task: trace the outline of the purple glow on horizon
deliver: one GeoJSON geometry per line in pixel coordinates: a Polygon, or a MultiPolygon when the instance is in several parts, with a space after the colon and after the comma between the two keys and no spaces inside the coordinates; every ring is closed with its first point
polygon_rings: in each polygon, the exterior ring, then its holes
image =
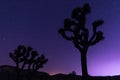
{"type": "Polygon", "coordinates": [[[120,63],[119,65],[117,61],[113,61],[115,62],[110,62],[103,64],[103,63],[93,67],[92,68],[90,71],[90,74],[94,76],[97,74],[97,75],[102,76],[106,75],[106,76],[119,75],[120,73],[120,63]],[[100,67],[100,65],[101,65],[101,66],[100,67]]]}

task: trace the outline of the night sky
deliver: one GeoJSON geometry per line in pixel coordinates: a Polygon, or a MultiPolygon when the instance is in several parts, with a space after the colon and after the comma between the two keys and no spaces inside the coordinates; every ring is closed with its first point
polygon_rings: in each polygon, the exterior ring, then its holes
{"type": "Polygon", "coordinates": [[[75,70],[77,74],[81,75],[80,56],[79,51],[73,46],[72,42],[70,42],[66,40],[58,33],[58,29],[63,27],[63,22],[65,18],[71,17],[71,13],[73,9],[79,6],[83,6],[84,3],[87,2],[91,5],[91,12],[92,13],[87,16],[87,25],[90,29],[91,27],[91,22],[98,19],[103,19],[104,23],[99,29],[103,31],[105,38],[105,39],[93,47],[90,47],[88,53],[88,70],[90,75],[97,76],[115,75],[119,75],[120,73],[120,21],[120,0],[0,0],[0,65],[15,65],[13,61],[9,58],[9,53],[13,51],[19,44],[32,47],[41,54],[44,53],[45,55],[49,60],[42,70],[51,74],[53,74],[62,73],[67,74],[75,70]]]}

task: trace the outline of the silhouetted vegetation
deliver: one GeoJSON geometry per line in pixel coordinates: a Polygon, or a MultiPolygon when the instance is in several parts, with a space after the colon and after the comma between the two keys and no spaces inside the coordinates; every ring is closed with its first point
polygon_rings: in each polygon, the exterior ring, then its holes
{"type": "Polygon", "coordinates": [[[82,8],[80,7],[75,8],[72,12],[72,19],[70,18],[66,18],[64,21],[64,27],[60,29],[59,28],[59,33],[61,34],[63,38],[70,41],[74,44],[75,48],[77,48],[81,54],[81,58],[82,72],[83,77],[87,77],[86,78],[90,75],[88,75],[87,64],[87,53],[88,49],[90,46],[94,46],[94,45],[102,40],[103,40],[104,36],[103,38],[103,34],[102,32],[97,30],[98,27],[103,24],[103,20],[97,20],[92,23],[93,33],[94,34],[90,34],[90,32],[88,28],[86,26],[86,17],[91,11],[90,7],[88,3],[86,3],[82,8]]]}
{"type": "Polygon", "coordinates": [[[20,45],[16,48],[18,49],[13,50],[15,51],[9,54],[11,55],[9,55],[11,58],[15,63],[17,68],[17,75],[19,80],[19,75],[20,71],[24,69],[25,68],[26,68],[26,69],[28,72],[30,76],[31,71],[36,71],[40,68],[43,68],[43,66],[46,62],[47,64],[48,58],[47,60],[43,54],[40,56],[39,57],[38,52],[33,50],[34,49],[30,47],[26,47],[22,45],[20,45]],[[28,67],[26,67],[24,66],[28,65],[28,67]]]}

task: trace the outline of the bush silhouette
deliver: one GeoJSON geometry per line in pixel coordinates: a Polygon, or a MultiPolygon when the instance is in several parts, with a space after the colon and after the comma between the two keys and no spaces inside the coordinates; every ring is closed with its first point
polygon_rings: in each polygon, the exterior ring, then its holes
{"type": "MultiPolygon", "coordinates": [[[[64,27],[60,29],[59,28],[59,33],[61,34],[63,38],[70,41],[74,44],[75,48],[77,48],[81,54],[81,62],[82,70],[82,74],[84,78],[90,76],[88,75],[87,64],[87,53],[88,49],[90,46],[94,46],[97,43],[104,39],[103,34],[102,32],[97,30],[98,27],[103,24],[103,20],[97,20],[92,23],[93,32],[91,35],[89,30],[86,26],[86,17],[91,11],[90,7],[88,3],[86,3],[82,8],[80,7],[75,8],[72,12],[72,19],[70,18],[66,18],[64,21],[64,27]]],[[[85,78],[84,80],[86,80],[85,78]]]]}
{"type": "Polygon", "coordinates": [[[43,54],[39,56],[37,51],[34,51],[33,48],[29,47],[25,47],[24,45],[20,45],[16,48],[18,49],[13,50],[15,51],[9,54],[11,55],[9,55],[11,59],[15,62],[17,69],[17,76],[19,77],[20,70],[23,70],[27,64],[28,66],[27,70],[29,74],[30,71],[36,71],[41,68],[43,68],[43,66],[46,62],[47,64],[48,59],[45,58],[44,54],[43,54]]]}

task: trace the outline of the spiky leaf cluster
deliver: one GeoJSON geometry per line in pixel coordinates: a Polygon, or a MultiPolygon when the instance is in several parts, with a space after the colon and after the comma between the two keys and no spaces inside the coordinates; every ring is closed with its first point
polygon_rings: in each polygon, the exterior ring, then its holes
{"type": "Polygon", "coordinates": [[[26,60],[27,56],[28,58],[30,54],[28,53],[33,49],[31,48],[29,46],[27,51],[26,49],[23,45],[19,45],[17,48],[18,49],[15,49],[13,53],[9,53],[11,54],[9,55],[15,63],[20,63],[26,60]],[[27,52],[27,53],[26,54],[26,52],[27,52]]]}
{"type": "Polygon", "coordinates": [[[39,69],[39,68],[43,68],[43,66],[46,62],[47,64],[48,58],[47,60],[43,54],[41,56],[36,59],[33,65],[33,70],[35,70],[35,71],[39,69]]]}
{"type": "Polygon", "coordinates": [[[89,4],[86,3],[82,8],[80,7],[75,8],[72,12],[72,19],[68,18],[67,17],[64,21],[64,27],[60,29],[59,28],[59,32],[62,36],[64,38],[67,40],[69,40],[73,42],[75,47],[79,49],[79,50],[83,50],[83,48],[89,48],[87,47],[92,46],[101,41],[104,37],[103,38],[103,34],[102,32],[97,30],[98,27],[103,24],[103,20],[97,20],[92,23],[93,33],[94,34],[89,34],[90,32],[86,26],[86,17],[91,11],[89,4]]]}

